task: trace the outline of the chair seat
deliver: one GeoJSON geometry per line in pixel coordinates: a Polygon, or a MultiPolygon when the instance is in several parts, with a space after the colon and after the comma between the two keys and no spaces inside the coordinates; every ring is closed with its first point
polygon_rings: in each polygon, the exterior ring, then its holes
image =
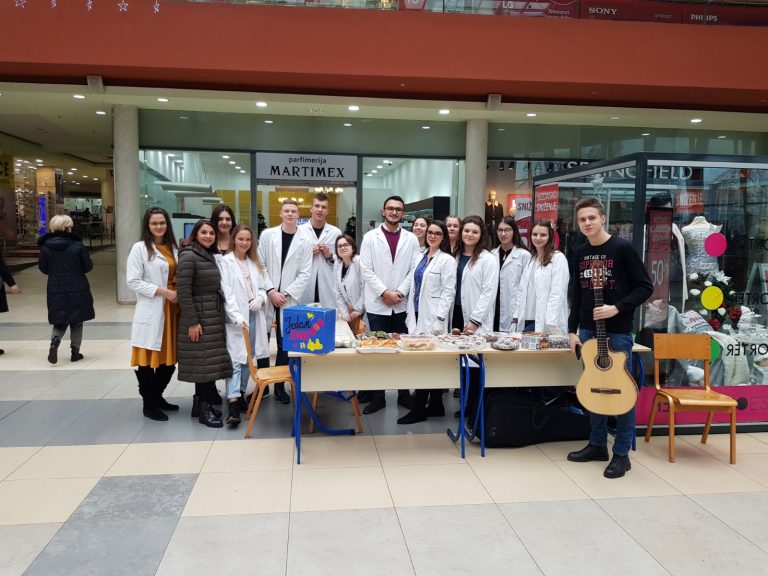
{"type": "Polygon", "coordinates": [[[732,407],[737,406],[736,400],[727,395],[712,391],[701,389],[673,388],[665,388],[656,393],[668,397],[681,406],[694,406],[698,405],[712,407],[732,407]]]}
{"type": "Polygon", "coordinates": [[[291,374],[288,366],[276,366],[272,367],[258,368],[255,375],[257,380],[262,381],[277,381],[279,382],[291,380],[291,374]]]}

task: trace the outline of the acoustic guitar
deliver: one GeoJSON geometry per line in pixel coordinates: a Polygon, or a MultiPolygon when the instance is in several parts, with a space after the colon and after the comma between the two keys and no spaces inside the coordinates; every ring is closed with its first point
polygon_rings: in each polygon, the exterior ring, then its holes
{"type": "MultiPolygon", "coordinates": [[[[596,337],[582,344],[581,353],[584,364],[584,372],[576,387],[577,396],[582,405],[590,412],[603,415],[620,415],[628,412],[635,406],[637,399],[637,388],[634,380],[626,367],[627,353],[614,351],[610,348],[606,332],[604,320],[596,320],[596,337]]],[[[603,261],[594,261],[591,270],[591,278],[595,307],[603,306],[603,290],[606,274],[603,261]]]]}

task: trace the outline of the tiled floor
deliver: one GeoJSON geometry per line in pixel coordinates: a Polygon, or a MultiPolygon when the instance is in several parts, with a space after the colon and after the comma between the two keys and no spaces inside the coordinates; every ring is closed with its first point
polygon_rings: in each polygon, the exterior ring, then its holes
{"type": "MultiPolygon", "coordinates": [[[[44,312],[44,278],[33,268],[16,275],[23,294],[8,296],[12,312],[0,316],[0,413],[0,576],[71,574],[182,575],[211,573],[273,575],[443,575],[462,574],[677,576],[764,575],[768,573],[768,433],[740,434],[738,464],[728,464],[728,438],[716,435],[704,446],[694,436],[679,436],[677,463],[668,464],[665,437],[639,443],[627,477],[613,481],[602,478],[603,463],[573,464],[564,456],[582,443],[554,443],[514,450],[490,450],[485,459],[472,444],[464,461],[444,432],[454,421],[450,416],[407,428],[394,424],[400,409],[392,397],[386,410],[363,419],[366,433],[350,437],[303,436],[302,465],[295,465],[290,409],[267,399],[255,425],[253,439],[243,440],[243,429],[207,430],[189,417],[191,386],[174,380],[168,390],[182,408],[163,424],[142,417],[133,374],[128,366],[131,308],[114,305],[114,253],[97,252],[92,275],[98,321],[85,326],[84,361],[72,365],[65,354],[55,367],[46,362],[49,331],[44,312]]],[[[352,427],[354,421],[349,406],[329,398],[322,401],[320,413],[336,426],[352,427]]]]}

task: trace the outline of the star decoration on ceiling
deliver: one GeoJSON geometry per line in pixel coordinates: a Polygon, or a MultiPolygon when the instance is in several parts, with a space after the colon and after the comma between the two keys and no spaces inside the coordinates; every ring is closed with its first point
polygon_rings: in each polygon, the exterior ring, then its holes
{"type": "Polygon", "coordinates": [[[87,9],[88,11],[92,11],[93,7],[93,3],[92,0],[88,0],[87,3],[87,9]]]}
{"type": "Polygon", "coordinates": [[[51,6],[52,8],[56,8],[57,6],[57,0],[51,0],[51,6]]]}
{"type": "Polygon", "coordinates": [[[123,12],[127,12],[129,4],[125,0],[121,0],[118,4],[119,9],[121,13],[123,12]]]}
{"type": "Polygon", "coordinates": [[[24,8],[25,8],[26,2],[28,0],[15,0],[15,7],[24,8]]]}
{"type": "Polygon", "coordinates": [[[153,7],[154,11],[155,14],[159,13],[160,9],[160,4],[159,0],[155,0],[153,7]]]}

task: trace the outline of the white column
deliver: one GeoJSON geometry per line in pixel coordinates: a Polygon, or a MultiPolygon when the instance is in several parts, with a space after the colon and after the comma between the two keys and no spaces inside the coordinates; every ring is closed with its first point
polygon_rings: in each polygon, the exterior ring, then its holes
{"type": "Polygon", "coordinates": [[[466,140],[465,182],[463,216],[476,215],[484,216],[484,205],[487,167],[488,129],[488,121],[484,119],[473,119],[467,121],[466,140]]]}
{"type": "Polygon", "coordinates": [[[138,109],[134,106],[116,105],[113,114],[114,166],[115,233],[116,237],[117,303],[135,303],[135,293],[126,285],[126,263],[128,254],[133,243],[138,240],[140,232],[139,197],[139,152],[138,109]]]}

